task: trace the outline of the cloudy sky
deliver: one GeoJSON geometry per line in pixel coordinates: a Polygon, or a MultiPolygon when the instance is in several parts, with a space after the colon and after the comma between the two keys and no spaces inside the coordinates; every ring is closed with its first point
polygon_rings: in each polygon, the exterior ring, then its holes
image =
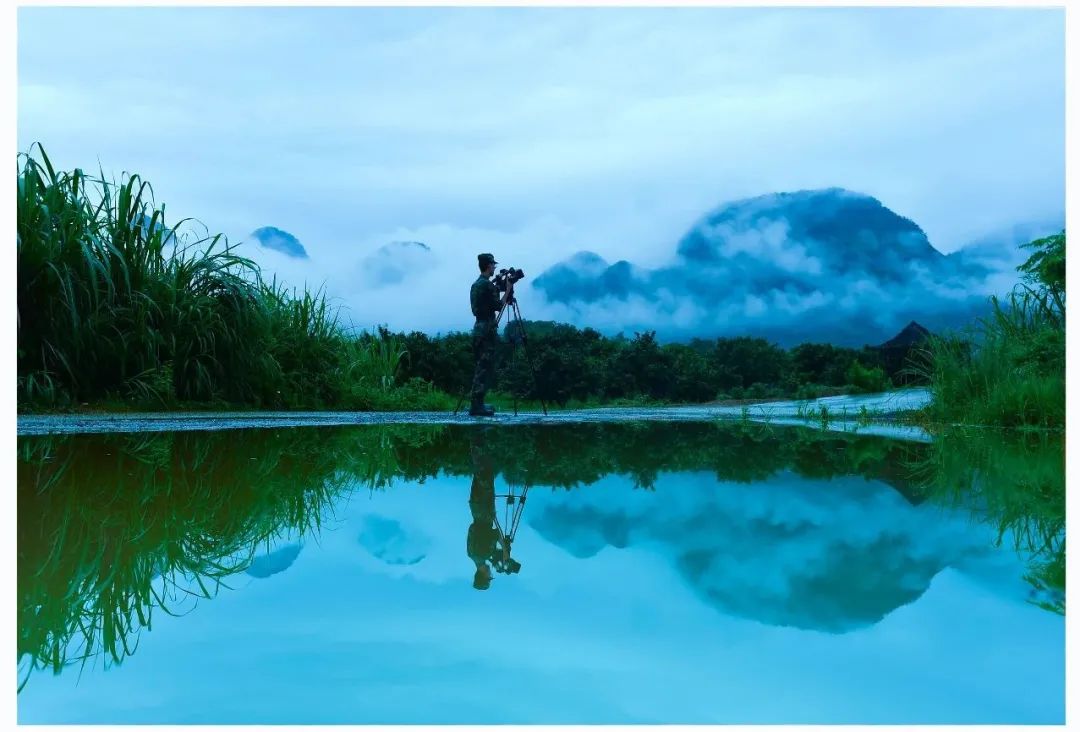
{"type": "MultiPolygon", "coordinates": [[[[294,234],[311,258],[303,260],[249,246],[255,257],[293,283],[325,284],[358,324],[433,331],[469,327],[465,294],[481,250],[536,275],[582,249],[645,267],[664,267],[675,257],[675,244],[703,215],[727,201],[774,192],[837,186],[868,194],[922,226],[934,247],[946,253],[1017,224],[1060,218],[1064,207],[1064,14],[1062,10],[972,9],[837,9],[23,8],[19,10],[18,147],[41,141],[58,166],[139,172],[151,181],[171,220],[191,216],[240,243],[262,226],[294,234]],[[373,288],[365,263],[386,262],[379,249],[395,241],[424,242],[403,258],[412,271],[373,288]]],[[[548,306],[525,287],[522,310],[539,318],[548,306]]]]}

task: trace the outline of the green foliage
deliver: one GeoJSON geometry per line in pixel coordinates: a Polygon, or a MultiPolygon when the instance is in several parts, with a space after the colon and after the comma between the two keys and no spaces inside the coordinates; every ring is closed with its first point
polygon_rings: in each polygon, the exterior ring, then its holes
{"type": "Polygon", "coordinates": [[[762,338],[744,337],[719,338],[707,352],[710,364],[715,374],[714,378],[718,389],[725,391],[750,387],[756,384],[775,385],[783,383],[790,368],[790,355],[779,347],[762,338]]]}
{"type": "Polygon", "coordinates": [[[164,207],[154,204],[152,187],[137,175],[126,176],[118,183],[87,176],[83,171],[57,172],[41,147],[19,156],[17,205],[18,329],[18,400],[21,407],[61,407],[86,401],[129,401],[159,407],[175,407],[185,403],[246,405],[275,408],[385,408],[418,393],[429,403],[438,402],[414,385],[399,393],[396,378],[405,347],[403,340],[347,335],[323,292],[296,292],[262,279],[255,263],[237,255],[221,235],[209,236],[188,219],[168,227],[164,207]]]}
{"type": "MultiPolygon", "coordinates": [[[[550,406],[617,404],[653,405],[667,403],[700,403],[720,399],[810,398],[862,391],[882,391],[892,387],[874,349],[857,350],[824,344],[806,344],[789,351],[758,337],[695,339],[689,343],[659,343],[655,332],[635,333],[633,338],[607,338],[593,329],[549,322],[525,321],[519,333],[517,324],[507,326],[498,346],[499,369],[494,390],[537,407],[541,399],[550,406]]],[[[471,340],[468,334],[456,333],[435,337],[415,332],[403,337],[407,353],[397,379],[421,378],[450,393],[464,393],[472,374],[471,340]]]]}
{"type": "Polygon", "coordinates": [[[870,368],[865,366],[857,360],[853,360],[847,371],[846,379],[854,388],[857,393],[875,393],[887,391],[893,387],[892,382],[881,367],[877,366],[870,368]]]}
{"type": "Polygon", "coordinates": [[[928,412],[931,419],[942,422],[1021,427],[1063,428],[1065,420],[1065,328],[1064,257],[1065,233],[1027,244],[1036,251],[1019,269],[1026,274],[1027,283],[1019,285],[1005,300],[991,299],[992,315],[979,320],[967,333],[932,338],[914,369],[929,379],[933,400],[928,412]]]}
{"type": "Polygon", "coordinates": [[[1033,253],[1026,262],[1018,267],[1019,271],[1025,274],[1028,281],[1045,290],[1054,297],[1057,311],[1064,312],[1064,303],[1066,267],[1065,258],[1066,242],[1065,231],[1059,234],[1042,238],[1024,245],[1024,248],[1032,249],[1033,253]]]}
{"type": "Polygon", "coordinates": [[[802,384],[815,384],[829,386],[841,386],[847,383],[847,372],[856,358],[857,351],[828,344],[814,343],[806,343],[795,347],[791,353],[793,381],[802,384]]]}

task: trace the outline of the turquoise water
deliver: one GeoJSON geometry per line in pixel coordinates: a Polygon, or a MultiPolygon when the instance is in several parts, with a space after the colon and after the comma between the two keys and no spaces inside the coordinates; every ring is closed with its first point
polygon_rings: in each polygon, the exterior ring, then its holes
{"type": "MultiPolygon", "coordinates": [[[[1056,500],[1028,509],[1029,524],[1002,523],[985,491],[945,499],[939,484],[963,481],[964,470],[935,462],[934,446],[791,429],[701,424],[524,427],[336,428],[20,439],[19,485],[20,723],[1064,723],[1064,617],[1042,606],[1060,601],[1059,591],[1024,580],[1042,560],[1014,539],[1056,516],[1056,500]],[[508,556],[502,548],[517,519],[508,556]]],[[[1016,464],[1035,459],[1054,483],[1056,445],[1015,448],[1016,464]]],[[[972,449],[968,461],[974,464],[1001,448],[972,449]]],[[[995,477],[1003,485],[1020,479],[1005,469],[995,477]]]]}

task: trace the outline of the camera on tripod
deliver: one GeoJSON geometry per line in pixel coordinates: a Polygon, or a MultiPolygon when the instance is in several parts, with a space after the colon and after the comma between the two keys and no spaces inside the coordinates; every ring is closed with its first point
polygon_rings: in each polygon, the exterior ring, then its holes
{"type": "Polygon", "coordinates": [[[494,277],[493,281],[498,291],[505,292],[507,288],[508,284],[513,284],[525,277],[525,273],[520,269],[509,268],[499,270],[498,274],[494,277]]]}

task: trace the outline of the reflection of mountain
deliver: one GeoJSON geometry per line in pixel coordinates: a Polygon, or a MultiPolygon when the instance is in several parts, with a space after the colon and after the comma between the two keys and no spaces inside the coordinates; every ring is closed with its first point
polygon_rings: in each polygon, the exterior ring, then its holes
{"type": "Polygon", "coordinates": [[[765,195],[723,205],[700,220],[677,243],[673,264],[655,270],[642,269],[625,260],[610,264],[594,253],[584,251],[542,273],[533,284],[551,302],[565,305],[592,324],[608,330],[656,329],[662,338],[754,334],[786,344],[816,340],[846,345],[876,343],[914,319],[935,330],[957,325],[985,307],[985,294],[993,275],[995,289],[1006,260],[944,255],[934,248],[918,225],[897,214],[872,197],[837,188],[765,195]]]}
{"type": "Polygon", "coordinates": [[[264,555],[254,558],[246,570],[246,573],[255,578],[263,579],[284,571],[294,563],[302,548],[300,544],[290,544],[264,555]]]}
{"type": "Polygon", "coordinates": [[[680,476],[668,478],[685,484],[667,486],[663,500],[607,506],[588,492],[576,494],[570,499],[548,504],[529,522],[543,536],[580,559],[594,555],[607,546],[619,548],[640,544],[660,545],[695,592],[723,612],[770,624],[841,633],[876,623],[893,610],[918,598],[927,588],[934,575],[957,558],[982,551],[978,542],[935,510],[917,508],[896,491],[877,481],[851,477],[817,481],[783,472],[753,486],[713,483],[680,476]]]}

